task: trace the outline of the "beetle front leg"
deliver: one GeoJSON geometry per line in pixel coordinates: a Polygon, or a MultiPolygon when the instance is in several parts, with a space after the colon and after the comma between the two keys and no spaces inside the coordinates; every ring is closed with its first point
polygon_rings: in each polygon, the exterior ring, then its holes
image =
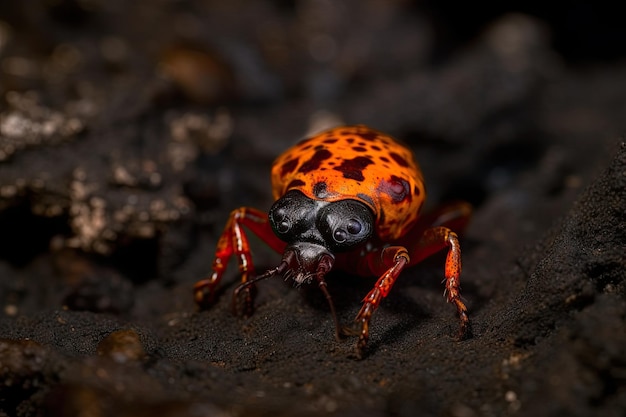
{"type": "MultiPolygon", "coordinates": [[[[230,257],[234,255],[237,259],[242,283],[247,282],[254,274],[254,268],[248,240],[243,226],[245,226],[275,250],[280,252],[284,249],[285,243],[279,240],[272,231],[265,213],[253,208],[242,207],[232,211],[223,232],[218,241],[214,261],[212,265],[212,272],[210,276],[197,282],[193,288],[195,301],[202,308],[208,308],[214,301],[216,289],[228,264],[230,257]]],[[[253,295],[251,287],[246,287],[243,297],[245,304],[244,314],[251,314],[253,295]]]]}
{"type": "Polygon", "coordinates": [[[361,266],[378,275],[380,271],[384,271],[372,289],[363,300],[363,304],[354,321],[355,328],[344,328],[343,333],[347,335],[358,335],[358,340],[356,344],[356,354],[359,359],[362,358],[364,348],[369,338],[369,323],[372,315],[379,305],[383,298],[387,296],[402,270],[409,264],[410,260],[407,250],[403,247],[399,246],[385,247],[381,252],[370,252],[361,260],[361,266]]]}

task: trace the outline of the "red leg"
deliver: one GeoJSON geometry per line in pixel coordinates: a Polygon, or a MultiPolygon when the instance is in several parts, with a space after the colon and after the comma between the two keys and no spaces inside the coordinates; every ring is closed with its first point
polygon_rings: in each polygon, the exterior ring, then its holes
{"type": "Polygon", "coordinates": [[[466,306],[461,299],[460,292],[461,256],[461,250],[457,234],[446,227],[440,226],[426,229],[419,240],[414,244],[409,246],[408,249],[412,256],[411,264],[415,264],[430,256],[435,253],[447,248],[447,255],[444,268],[445,274],[445,289],[444,293],[448,302],[455,304],[461,322],[459,336],[461,340],[471,337],[471,328],[466,306]]]}
{"type": "MultiPolygon", "coordinates": [[[[374,287],[364,298],[362,307],[355,319],[356,329],[344,329],[344,334],[358,334],[359,338],[356,347],[357,356],[360,357],[369,337],[369,322],[372,315],[380,303],[388,294],[400,273],[408,265],[413,265],[433,254],[447,248],[448,252],[445,264],[445,292],[448,302],[454,303],[457,309],[461,323],[460,328],[460,339],[465,339],[471,336],[471,328],[466,306],[461,299],[459,290],[461,267],[461,252],[457,235],[446,227],[439,226],[429,228],[423,231],[421,236],[406,246],[393,246],[367,253],[364,257],[359,258],[358,265],[352,265],[350,270],[354,270],[361,274],[369,273],[380,276],[374,287]]],[[[401,241],[409,241],[415,237],[416,231],[404,237],[401,241]]]]}
{"type": "Polygon", "coordinates": [[[445,294],[447,301],[455,304],[461,321],[460,332],[460,339],[471,337],[471,327],[465,304],[461,301],[460,290],[461,252],[457,234],[453,231],[462,232],[470,220],[472,208],[468,203],[459,201],[447,204],[430,213],[420,217],[418,225],[406,236],[400,240],[399,244],[405,244],[411,256],[411,265],[416,264],[435,253],[447,248],[448,252],[445,265],[445,294]]]}
{"type": "Polygon", "coordinates": [[[369,338],[369,323],[372,315],[378,307],[380,303],[388,294],[399,275],[405,266],[409,264],[410,259],[406,249],[400,246],[391,246],[378,251],[367,253],[365,257],[361,258],[362,267],[366,265],[369,270],[377,275],[384,271],[371,291],[367,294],[363,300],[363,305],[356,317],[354,321],[356,328],[348,328],[344,329],[344,333],[349,334],[358,334],[359,338],[356,345],[356,355],[361,359],[363,350],[369,338]]]}
{"type": "MultiPolygon", "coordinates": [[[[245,226],[277,252],[282,252],[287,244],[276,237],[268,221],[267,214],[256,209],[243,207],[232,211],[224,230],[218,241],[214,261],[212,267],[213,272],[210,276],[197,282],[193,287],[195,301],[202,308],[206,308],[213,303],[216,289],[227,266],[229,258],[233,255],[237,256],[242,283],[246,282],[255,274],[248,240],[245,231],[242,226],[245,226]]],[[[247,288],[245,298],[246,305],[250,310],[252,302],[252,296],[249,288],[247,288]]]]}

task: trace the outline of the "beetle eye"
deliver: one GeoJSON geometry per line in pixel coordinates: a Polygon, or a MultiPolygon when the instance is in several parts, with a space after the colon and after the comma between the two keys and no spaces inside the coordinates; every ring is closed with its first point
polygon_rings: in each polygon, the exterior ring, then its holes
{"type": "Polygon", "coordinates": [[[348,233],[355,235],[359,233],[362,229],[362,227],[359,221],[355,219],[350,219],[347,224],[347,229],[348,233]]]}
{"type": "Polygon", "coordinates": [[[333,237],[336,242],[341,243],[345,242],[346,240],[347,235],[345,231],[341,229],[335,230],[333,237]]]}
{"type": "Polygon", "coordinates": [[[275,226],[276,231],[282,234],[287,233],[291,227],[291,222],[289,218],[288,220],[286,209],[285,207],[280,207],[275,210],[274,209],[272,219],[275,226]]]}
{"type": "Polygon", "coordinates": [[[299,234],[311,227],[311,217],[315,210],[315,201],[311,200],[298,191],[293,190],[287,193],[275,202],[269,212],[268,218],[271,226],[276,235],[282,240],[289,241],[296,239],[299,234]]]}
{"type": "Polygon", "coordinates": [[[371,236],[373,229],[374,216],[370,209],[362,203],[355,200],[344,200],[331,203],[321,209],[316,223],[319,230],[331,249],[337,251],[348,250],[366,241],[371,236]]]}

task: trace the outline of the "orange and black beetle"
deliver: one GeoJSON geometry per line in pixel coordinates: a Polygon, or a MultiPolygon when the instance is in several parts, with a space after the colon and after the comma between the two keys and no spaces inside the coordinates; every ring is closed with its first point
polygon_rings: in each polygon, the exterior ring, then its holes
{"type": "Polygon", "coordinates": [[[196,283],[194,287],[195,300],[202,308],[210,305],[229,258],[236,255],[243,282],[234,290],[234,307],[243,291],[246,315],[252,313],[252,294],[249,288],[258,281],[277,274],[292,279],[298,284],[316,282],[328,300],[335,324],[337,336],[358,334],[356,353],[360,356],[369,336],[369,321],[382,299],[386,297],[402,270],[443,249],[448,251],[445,266],[445,293],[448,301],[455,304],[461,321],[460,336],[465,339],[471,332],[467,309],[459,295],[459,280],[461,269],[461,253],[457,235],[451,229],[463,229],[472,211],[467,203],[454,203],[426,215],[418,215],[426,197],[422,174],[410,150],[387,135],[362,125],[334,128],[303,140],[277,158],[273,166],[271,178],[275,202],[268,214],[255,209],[242,207],[233,211],[218,242],[211,276],[196,283]],[[379,277],[373,288],[364,298],[363,305],[351,327],[340,327],[324,276],[334,267],[360,275],[379,277]],[[252,259],[247,237],[242,225],[246,227],[283,256],[280,265],[255,278],[252,259]]]}

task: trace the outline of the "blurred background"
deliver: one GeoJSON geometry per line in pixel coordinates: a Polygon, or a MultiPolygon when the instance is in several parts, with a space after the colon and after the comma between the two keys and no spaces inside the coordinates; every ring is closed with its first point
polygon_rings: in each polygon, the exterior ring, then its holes
{"type": "MultiPolygon", "coordinates": [[[[538,2],[509,2],[505,5],[400,0],[334,1],[181,1],[27,0],[0,4],[0,169],[2,173],[0,223],[13,239],[0,241],[2,257],[21,264],[50,246],[78,248],[89,253],[119,254],[125,264],[123,246],[154,254],[161,244],[152,238],[194,211],[192,223],[211,225],[237,204],[269,206],[268,170],[274,157],[304,135],[340,123],[363,123],[388,132],[413,145],[429,181],[430,201],[460,197],[480,206],[491,192],[505,188],[516,176],[547,156],[560,163],[558,178],[544,178],[559,190],[580,180],[573,172],[582,164],[591,166],[604,155],[594,141],[620,134],[625,35],[615,3],[573,1],[565,7],[538,2]],[[563,147],[549,147],[551,139],[568,137],[562,145],[578,147],[585,161],[563,154],[563,147]],[[442,153],[451,157],[446,170],[438,169],[442,153]]],[[[165,256],[165,263],[177,264],[186,247],[165,256]]]]}

